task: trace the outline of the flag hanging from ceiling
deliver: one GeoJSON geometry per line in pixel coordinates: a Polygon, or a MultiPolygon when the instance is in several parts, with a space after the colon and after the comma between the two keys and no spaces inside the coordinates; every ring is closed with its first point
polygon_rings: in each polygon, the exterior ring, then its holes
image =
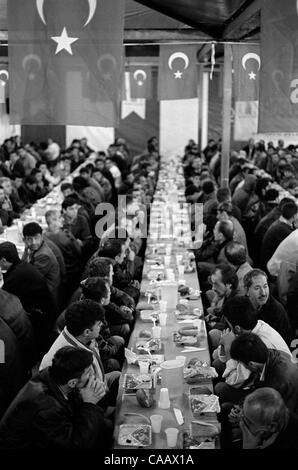
{"type": "Polygon", "coordinates": [[[234,96],[236,101],[254,101],[259,99],[259,78],[261,65],[260,54],[260,45],[239,44],[235,44],[232,46],[233,56],[233,68],[234,72],[233,77],[233,82],[234,96]]]}
{"type": "Polygon", "coordinates": [[[9,78],[9,75],[8,68],[7,64],[1,64],[0,62],[0,104],[1,104],[5,103],[7,94],[7,90],[9,78]]]}
{"type": "Polygon", "coordinates": [[[174,45],[176,46],[161,45],[160,48],[159,62],[158,79],[158,99],[163,100],[188,99],[197,97],[198,78],[197,69],[197,46],[189,45],[174,45]]]}
{"type": "Polygon", "coordinates": [[[119,120],[121,91],[121,78],[123,47],[124,2],[119,0],[58,0],[8,0],[8,43],[10,86],[10,122],[20,124],[105,126],[116,126],[119,120]]]}
{"type": "Polygon", "coordinates": [[[131,98],[135,99],[140,98],[150,99],[152,96],[152,78],[151,67],[147,66],[130,66],[128,69],[130,77],[130,86],[131,98]]]}
{"type": "Polygon", "coordinates": [[[261,54],[262,66],[260,86],[259,113],[259,132],[296,132],[298,125],[298,25],[298,4],[296,0],[288,0],[286,3],[279,0],[264,0],[261,16],[261,54]]]}

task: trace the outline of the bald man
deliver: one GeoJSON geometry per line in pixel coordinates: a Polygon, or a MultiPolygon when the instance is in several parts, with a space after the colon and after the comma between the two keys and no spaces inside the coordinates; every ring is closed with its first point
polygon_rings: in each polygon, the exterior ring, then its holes
{"type": "Polygon", "coordinates": [[[240,427],[242,432],[243,444],[243,449],[285,449],[298,450],[298,445],[297,437],[298,435],[298,417],[289,411],[284,402],[279,392],[273,388],[265,387],[256,390],[245,398],[242,412],[240,420],[240,427]]]}

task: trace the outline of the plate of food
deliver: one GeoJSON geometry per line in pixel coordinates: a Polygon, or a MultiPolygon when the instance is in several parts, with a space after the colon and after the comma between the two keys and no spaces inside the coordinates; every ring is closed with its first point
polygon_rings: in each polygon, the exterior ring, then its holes
{"type": "Polygon", "coordinates": [[[219,413],[220,411],[219,399],[217,395],[211,394],[203,394],[199,395],[189,395],[190,405],[192,412],[194,417],[199,417],[205,413],[219,413]]]}
{"type": "Polygon", "coordinates": [[[203,382],[218,377],[216,370],[212,367],[209,366],[205,363],[201,361],[194,358],[190,360],[187,366],[184,370],[184,378],[188,384],[194,384],[203,382]]]}
{"type": "Polygon", "coordinates": [[[178,311],[175,312],[177,321],[183,321],[187,320],[191,322],[192,322],[199,319],[197,314],[196,316],[196,314],[192,312],[188,312],[182,313],[178,311]]]}
{"type": "Polygon", "coordinates": [[[183,297],[184,297],[190,294],[190,288],[182,284],[178,286],[178,293],[180,293],[180,296],[183,297]]]}
{"type": "Polygon", "coordinates": [[[158,352],[162,349],[161,340],[156,338],[153,338],[149,340],[142,338],[141,338],[136,341],[136,349],[139,354],[148,354],[148,350],[151,353],[158,352]]]}
{"type": "Polygon", "coordinates": [[[142,361],[147,361],[151,364],[149,365],[160,365],[163,361],[164,363],[164,354],[140,354],[136,355],[136,364],[139,360],[142,361]]]}
{"type": "Polygon", "coordinates": [[[124,393],[129,394],[135,394],[137,390],[141,388],[143,389],[147,389],[147,390],[152,388],[152,378],[150,374],[125,374],[123,383],[124,393]]]}
{"type": "Polygon", "coordinates": [[[155,321],[158,322],[159,318],[159,317],[158,313],[153,310],[141,310],[140,315],[140,319],[145,322],[151,322],[155,321]]]}
{"type": "Polygon", "coordinates": [[[148,280],[160,281],[164,279],[164,267],[160,266],[158,266],[158,269],[152,269],[153,267],[148,271],[147,276],[148,280]]]}
{"type": "Polygon", "coordinates": [[[152,431],[150,425],[140,424],[123,424],[119,426],[118,444],[124,446],[143,447],[150,446],[152,442],[152,431]]]}
{"type": "Polygon", "coordinates": [[[190,264],[186,266],[185,265],[184,272],[187,273],[193,273],[195,270],[195,265],[196,264],[192,263],[190,264]]]}
{"type": "Polygon", "coordinates": [[[197,336],[191,336],[181,335],[178,333],[174,333],[173,335],[173,339],[176,344],[179,345],[183,346],[188,345],[195,346],[193,345],[198,345],[198,340],[197,336]]]}
{"type": "Polygon", "coordinates": [[[190,432],[188,431],[184,431],[182,441],[183,439],[182,448],[185,449],[195,449],[193,450],[205,449],[209,450],[210,449],[215,449],[217,448],[216,441],[216,437],[200,436],[192,436],[190,432]]]}

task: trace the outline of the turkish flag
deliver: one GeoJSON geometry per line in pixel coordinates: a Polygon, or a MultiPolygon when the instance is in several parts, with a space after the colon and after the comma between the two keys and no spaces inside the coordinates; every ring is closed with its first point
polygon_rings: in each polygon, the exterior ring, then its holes
{"type": "Polygon", "coordinates": [[[119,0],[58,0],[9,0],[8,5],[8,43],[10,86],[10,122],[21,124],[60,125],[115,126],[119,123],[121,90],[121,78],[123,47],[124,2],[119,0]]]}
{"type": "Polygon", "coordinates": [[[197,69],[197,46],[189,45],[174,45],[176,46],[161,45],[160,48],[158,77],[158,99],[163,100],[188,99],[197,97],[198,78],[197,69]]]}
{"type": "Polygon", "coordinates": [[[5,103],[6,99],[8,83],[9,77],[8,68],[7,64],[1,64],[0,62],[0,104],[1,104],[5,103]]]}
{"type": "Polygon", "coordinates": [[[263,3],[261,19],[261,53],[262,67],[260,87],[259,114],[259,132],[296,132],[298,120],[298,8],[297,0],[289,0],[285,2],[280,2],[280,0],[267,0],[263,3]]]}
{"type": "Polygon", "coordinates": [[[141,98],[150,99],[152,96],[152,72],[151,67],[147,66],[130,66],[128,70],[130,75],[130,86],[131,98],[136,99],[141,98]]]}
{"type": "Polygon", "coordinates": [[[261,63],[260,56],[260,45],[238,44],[232,45],[233,57],[233,64],[234,74],[233,79],[234,96],[236,101],[254,101],[259,99],[259,79],[261,63]]]}

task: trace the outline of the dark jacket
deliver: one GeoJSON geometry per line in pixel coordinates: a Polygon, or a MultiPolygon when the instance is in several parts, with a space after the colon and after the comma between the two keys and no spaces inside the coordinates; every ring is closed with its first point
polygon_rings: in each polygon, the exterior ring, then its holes
{"type": "Polygon", "coordinates": [[[18,261],[8,269],[8,270],[4,275],[4,282],[3,289],[17,296],[20,300],[25,310],[29,312],[32,309],[41,309],[44,313],[52,315],[54,306],[53,301],[47,286],[45,279],[35,267],[24,261],[18,261]]]}
{"type": "Polygon", "coordinates": [[[292,339],[292,331],[288,316],[286,311],[282,304],[278,301],[271,295],[270,295],[267,302],[257,311],[259,319],[267,323],[279,333],[288,345],[289,345],[292,339]]]}
{"type": "Polygon", "coordinates": [[[285,428],[280,431],[277,437],[273,443],[269,446],[264,448],[263,450],[282,450],[286,449],[293,450],[298,450],[298,438],[297,440],[298,432],[298,417],[295,413],[290,413],[289,420],[285,428]]]}
{"type": "Polygon", "coordinates": [[[26,381],[25,368],[18,341],[14,333],[4,320],[0,317],[0,337],[1,341],[0,346],[0,419],[12,400],[26,381]]]}
{"type": "Polygon", "coordinates": [[[46,239],[52,241],[60,250],[63,256],[65,265],[66,273],[70,275],[72,274],[76,274],[80,271],[81,267],[81,248],[79,244],[73,234],[68,230],[61,230],[57,233],[45,232],[46,239]]]}
{"type": "Polygon", "coordinates": [[[23,308],[19,299],[14,295],[0,288],[0,316],[12,330],[16,337],[22,353],[22,356],[25,360],[26,364],[33,366],[33,360],[35,352],[34,347],[35,349],[33,330],[29,315],[27,313],[23,308]]]}
{"type": "Polygon", "coordinates": [[[264,381],[259,381],[259,387],[269,387],[273,388],[279,392],[290,411],[297,413],[298,411],[298,369],[297,364],[292,363],[290,358],[286,353],[276,350],[269,349],[269,356],[265,366],[264,381]]]}
{"type": "Polygon", "coordinates": [[[43,275],[46,281],[49,290],[56,299],[59,286],[60,282],[60,270],[58,262],[55,255],[44,240],[39,248],[39,249],[32,253],[25,250],[23,257],[23,259],[31,264],[37,268],[39,272],[43,275]]]}
{"type": "Polygon", "coordinates": [[[261,251],[261,269],[267,269],[267,263],[273,255],[275,251],[279,245],[293,230],[291,226],[284,222],[277,219],[269,228],[266,233],[263,240],[261,251]]]}
{"type": "Polygon", "coordinates": [[[105,437],[106,432],[102,409],[96,405],[76,400],[72,397],[65,398],[58,387],[49,375],[49,370],[45,369],[34,377],[26,384],[12,403],[0,423],[0,449],[80,449],[103,448],[107,445],[105,437]]]}

